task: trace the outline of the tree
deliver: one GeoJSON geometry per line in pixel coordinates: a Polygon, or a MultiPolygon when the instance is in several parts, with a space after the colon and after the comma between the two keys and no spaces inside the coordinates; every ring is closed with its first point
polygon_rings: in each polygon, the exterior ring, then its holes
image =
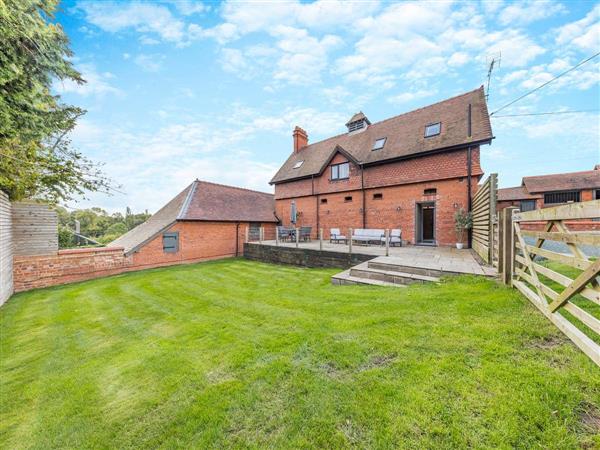
{"type": "Polygon", "coordinates": [[[90,191],[108,192],[111,182],[94,163],[72,148],[68,135],[75,126],[77,119],[86,112],[78,107],[61,103],[60,97],[52,94],[51,87],[55,80],[68,80],[78,83],[85,83],[80,73],[75,70],[69,58],[73,55],[69,47],[68,40],[60,24],[53,22],[59,0],[0,0],[0,189],[4,191],[14,200],[28,197],[39,198],[54,202],[90,191]]]}

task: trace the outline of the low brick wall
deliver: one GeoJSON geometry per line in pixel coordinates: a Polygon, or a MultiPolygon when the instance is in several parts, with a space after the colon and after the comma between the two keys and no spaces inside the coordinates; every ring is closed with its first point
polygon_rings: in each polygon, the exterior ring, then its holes
{"type": "Polygon", "coordinates": [[[298,266],[317,268],[321,267],[348,268],[374,258],[374,255],[355,254],[351,254],[344,252],[321,251],[317,250],[250,243],[244,243],[244,257],[251,260],[280,264],[286,264],[298,266]]]}
{"type": "Polygon", "coordinates": [[[123,248],[118,247],[90,248],[61,250],[53,254],[34,256],[15,256],[13,265],[14,287],[15,292],[91,279],[120,273],[130,269],[131,259],[124,255],[123,248]]]}
{"type": "MultiPolygon", "coordinates": [[[[600,221],[586,220],[578,220],[576,221],[566,221],[564,222],[568,229],[573,232],[578,231],[600,231],[600,221]]],[[[534,221],[530,222],[521,222],[521,229],[535,231],[542,231],[545,226],[547,222],[545,221],[534,221]]]]}

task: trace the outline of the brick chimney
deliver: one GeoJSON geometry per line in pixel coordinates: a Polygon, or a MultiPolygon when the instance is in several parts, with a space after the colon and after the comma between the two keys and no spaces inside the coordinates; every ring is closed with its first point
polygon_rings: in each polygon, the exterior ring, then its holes
{"type": "Polygon", "coordinates": [[[294,153],[299,151],[308,145],[308,136],[306,131],[300,127],[296,126],[293,132],[293,147],[294,153]]]}

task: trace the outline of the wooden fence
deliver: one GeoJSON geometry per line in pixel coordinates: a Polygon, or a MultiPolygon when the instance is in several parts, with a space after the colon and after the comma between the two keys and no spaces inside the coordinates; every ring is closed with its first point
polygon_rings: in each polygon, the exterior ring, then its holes
{"type": "Polygon", "coordinates": [[[11,204],[8,197],[4,192],[0,191],[0,305],[4,303],[13,293],[13,249],[12,226],[12,221],[11,204]]]}
{"type": "Polygon", "coordinates": [[[582,250],[581,245],[600,247],[600,233],[585,231],[571,231],[565,224],[565,220],[600,218],[600,200],[591,201],[520,213],[516,208],[507,208],[502,211],[500,246],[501,252],[499,260],[503,281],[519,290],[550,320],[600,367],[600,346],[597,342],[600,337],[600,320],[596,317],[600,300],[600,259],[590,260],[582,250]],[[561,243],[568,249],[569,253],[562,253],[542,247],[545,241],[561,243]],[[545,225],[542,231],[524,230],[521,225],[532,221],[544,221],[545,225]],[[575,269],[557,271],[550,268],[548,264],[541,263],[541,257],[565,267],[575,269]],[[572,278],[566,274],[573,272],[577,273],[572,278]]]}
{"type": "Polygon", "coordinates": [[[492,225],[496,212],[497,190],[497,174],[491,174],[479,189],[473,199],[472,206],[473,227],[472,228],[472,247],[486,263],[490,264],[493,259],[492,230],[492,225]]]}

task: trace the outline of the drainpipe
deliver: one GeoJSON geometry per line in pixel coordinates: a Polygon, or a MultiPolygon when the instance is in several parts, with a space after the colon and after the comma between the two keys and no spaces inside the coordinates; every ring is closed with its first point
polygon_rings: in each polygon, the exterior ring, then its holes
{"type": "Polygon", "coordinates": [[[315,197],[316,200],[316,227],[317,233],[318,233],[320,221],[319,202],[319,196],[317,195],[315,196],[314,179],[314,175],[311,175],[311,195],[315,197]]]}
{"type": "Polygon", "coordinates": [[[366,228],[366,200],[365,196],[364,179],[364,168],[363,164],[360,165],[361,173],[361,180],[362,202],[362,229],[366,228]]]}
{"type": "MultiPolygon", "coordinates": [[[[470,145],[467,150],[467,196],[468,212],[470,213],[472,210],[472,148],[470,145]]],[[[469,139],[472,135],[472,107],[469,103],[468,108],[467,133],[469,139]]],[[[468,248],[471,248],[472,244],[472,229],[468,229],[468,248]]]]}
{"type": "Polygon", "coordinates": [[[239,254],[239,228],[240,224],[238,221],[236,224],[236,236],[235,240],[236,244],[235,256],[237,257],[239,254]]]}

